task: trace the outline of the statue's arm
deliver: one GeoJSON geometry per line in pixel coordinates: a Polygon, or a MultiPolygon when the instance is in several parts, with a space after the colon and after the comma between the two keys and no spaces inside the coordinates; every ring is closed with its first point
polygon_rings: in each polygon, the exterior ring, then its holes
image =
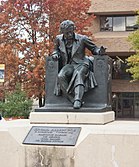
{"type": "Polygon", "coordinates": [[[92,54],[97,55],[105,55],[106,54],[105,50],[107,49],[102,46],[100,48],[95,45],[92,41],[91,39],[90,39],[86,36],[84,36],[84,43],[86,48],[92,52],[92,54]]]}

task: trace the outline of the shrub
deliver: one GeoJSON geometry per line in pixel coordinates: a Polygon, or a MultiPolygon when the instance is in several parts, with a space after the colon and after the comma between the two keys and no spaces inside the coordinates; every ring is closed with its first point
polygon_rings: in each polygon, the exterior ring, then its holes
{"type": "Polygon", "coordinates": [[[31,113],[32,105],[33,101],[27,97],[27,96],[25,92],[21,90],[20,86],[18,85],[13,92],[5,92],[5,102],[0,102],[0,111],[2,112],[2,116],[5,117],[21,117],[28,118],[30,111],[31,113]]]}

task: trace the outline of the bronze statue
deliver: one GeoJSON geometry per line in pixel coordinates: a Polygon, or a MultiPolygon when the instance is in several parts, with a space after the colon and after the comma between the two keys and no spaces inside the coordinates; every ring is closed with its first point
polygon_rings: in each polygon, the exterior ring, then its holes
{"type": "Polygon", "coordinates": [[[83,35],[77,34],[74,32],[75,28],[74,22],[69,20],[64,20],[60,25],[60,30],[61,34],[56,36],[55,44],[55,48],[53,54],[52,52],[52,57],[55,61],[59,61],[59,71],[57,79],[57,84],[55,92],[56,95],[60,95],[61,91],[63,95],[65,95],[73,104],[73,108],[76,109],[80,109],[83,104],[82,97],[83,99],[84,92],[88,91],[89,89],[94,88],[98,85],[95,79],[94,74],[92,70],[93,57],[89,56],[89,57],[85,55],[85,50],[86,48],[90,50],[94,55],[104,55],[105,53],[106,47],[105,49],[102,45],[99,49],[87,36],[83,35]]]}

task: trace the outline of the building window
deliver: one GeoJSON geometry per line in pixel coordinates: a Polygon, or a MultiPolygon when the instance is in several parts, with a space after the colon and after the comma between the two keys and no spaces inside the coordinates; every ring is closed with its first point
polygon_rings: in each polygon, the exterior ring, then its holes
{"type": "Polygon", "coordinates": [[[126,17],[126,31],[132,31],[138,29],[138,25],[136,24],[137,20],[137,17],[133,16],[130,16],[126,17]]]}
{"type": "Polygon", "coordinates": [[[100,24],[101,30],[102,31],[112,31],[112,17],[102,16],[104,17],[100,17],[100,23],[101,25],[100,24]]]}
{"type": "Polygon", "coordinates": [[[138,27],[138,26],[136,22],[137,22],[137,16],[101,16],[100,19],[100,27],[101,31],[133,31],[139,28],[138,27]]]}
{"type": "Polygon", "coordinates": [[[126,27],[125,26],[125,17],[113,17],[113,31],[125,31],[126,27]]]}
{"type": "Polygon", "coordinates": [[[115,110],[116,114],[116,118],[139,118],[139,93],[137,92],[117,92],[113,94],[113,101],[112,108],[114,112],[115,110]]]}

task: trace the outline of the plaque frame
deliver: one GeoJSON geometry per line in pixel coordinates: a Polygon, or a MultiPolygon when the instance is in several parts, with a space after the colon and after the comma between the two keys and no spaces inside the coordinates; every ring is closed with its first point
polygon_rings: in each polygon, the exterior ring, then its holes
{"type": "Polygon", "coordinates": [[[43,145],[60,146],[75,146],[78,139],[79,135],[81,131],[81,127],[71,127],[53,126],[32,126],[25,138],[23,142],[23,144],[34,145],[43,145]]]}

